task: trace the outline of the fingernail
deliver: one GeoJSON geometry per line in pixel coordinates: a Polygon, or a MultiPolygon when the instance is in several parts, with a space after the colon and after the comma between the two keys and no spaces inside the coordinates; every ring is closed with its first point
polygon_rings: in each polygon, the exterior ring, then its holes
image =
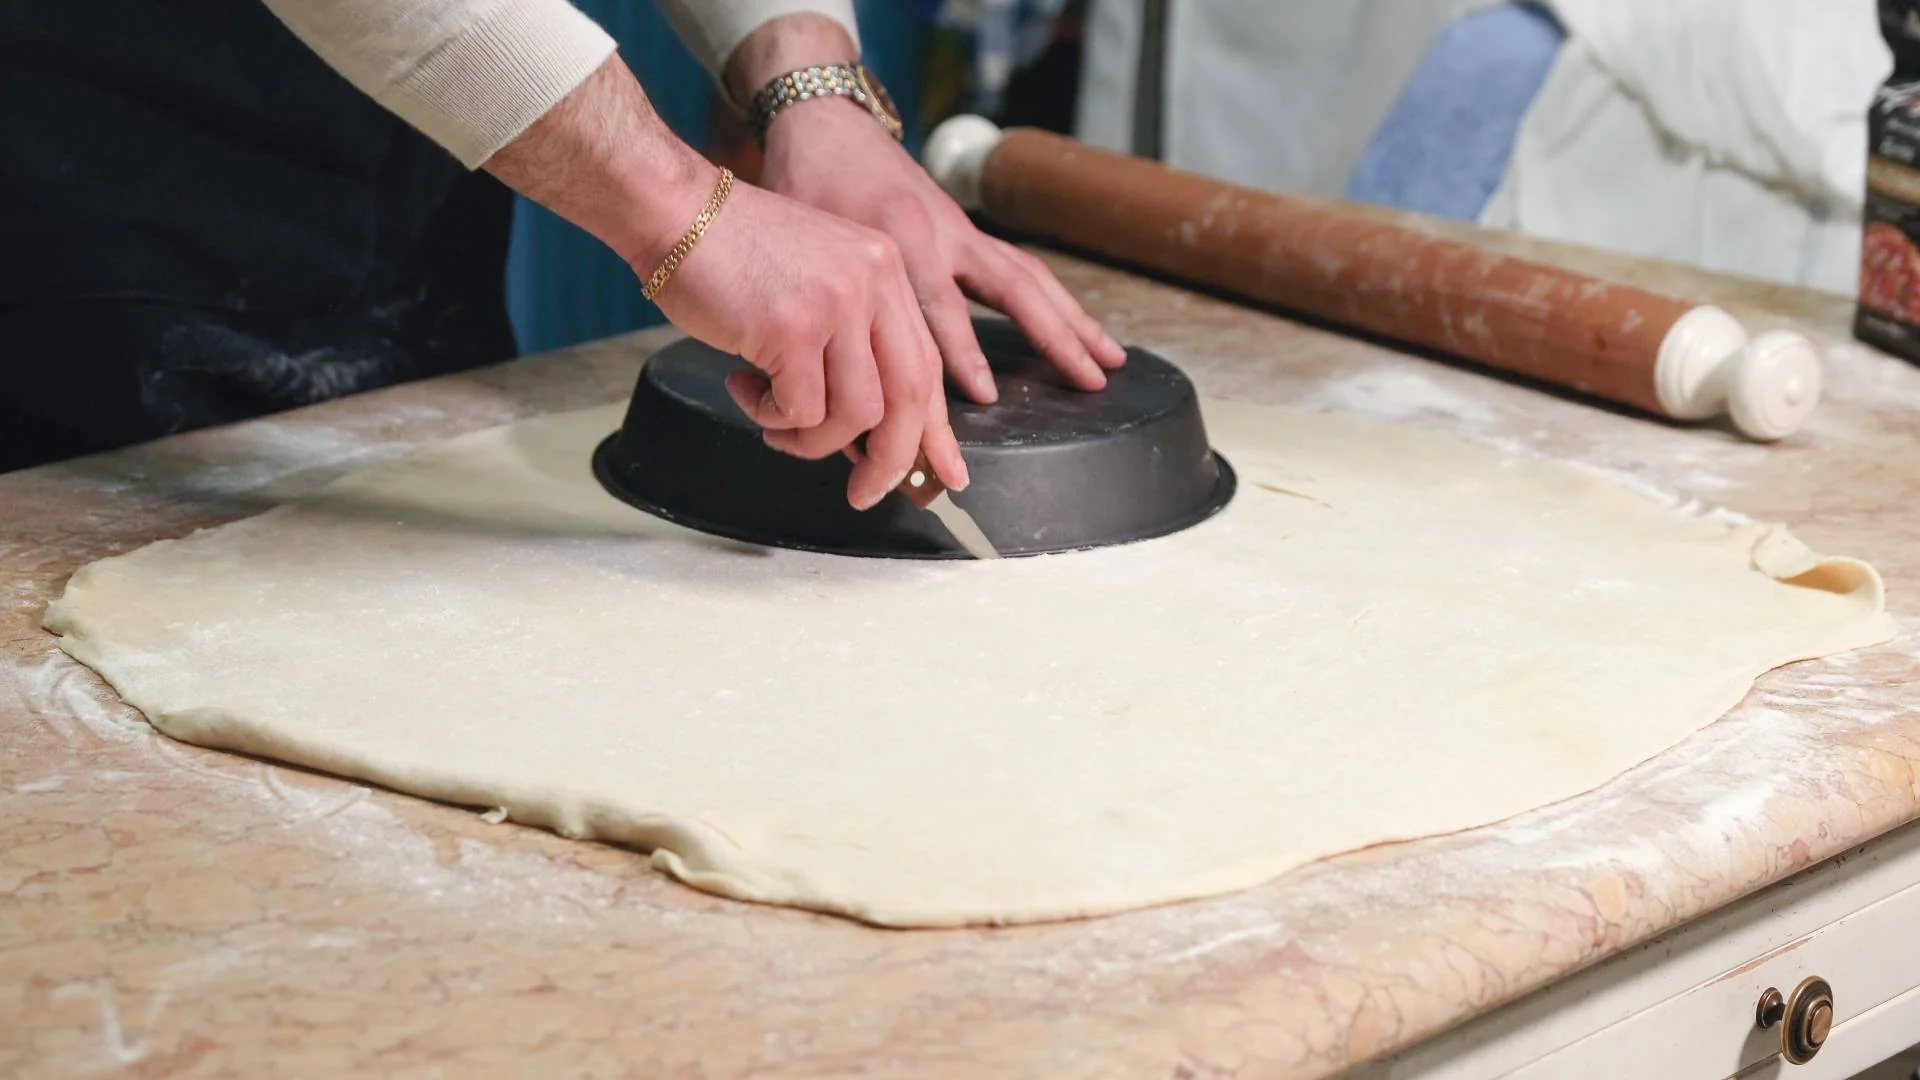
{"type": "Polygon", "coordinates": [[[1123,348],[1117,340],[1109,333],[1103,331],[1103,344],[1108,351],[1117,353],[1124,352],[1123,348]]]}
{"type": "Polygon", "coordinates": [[[961,460],[959,470],[958,483],[949,485],[950,489],[955,491],[964,490],[970,485],[970,473],[963,459],[961,460]]]}
{"type": "Polygon", "coordinates": [[[863,512],[872,508],[885,495],[883,493],[868,495],[863,494],[850,496],[850,503],[858,511],[863,512]]]}

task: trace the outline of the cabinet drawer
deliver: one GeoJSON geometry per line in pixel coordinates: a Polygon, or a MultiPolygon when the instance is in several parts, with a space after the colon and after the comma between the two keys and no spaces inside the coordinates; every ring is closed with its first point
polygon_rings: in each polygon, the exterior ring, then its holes
{"type": "Polygon", "coordinates": [[[1779,1057],[1781,1024],[1763,1031],[1755,1025],[1756,1004],[1769,987],[1787,996],[1805,977],[1820,976],[1833,986],[1834,1027],[1826,1045],[1804,1066],[1779,1062],[1781,1080],[1843,1078],[1912,1044],[1920,1033],[1881,1032],[1885,1045],[1875,1045],[1873,1026],[1854,1022],[1920,988],[1920,884],[1913,885],[1513,1071],[1514,1080],[1539,1080],[1580,1076],[1730,1077],[1779,1057]]]}
{"type": "Polygon", "coordinates": [[[1564,1080],[1639,1078],[1654,1080],[1722,1080],[1735,1076],[1806,1080],[1842,1079],[1920,1040],[1920,822],[1892,832],[1415,1046],[1350,1071],[1348,1080],[1478,1080],[1489,1077],[1564,1080]],[[1755,1005],[1769,986],[1789,995],[1801,979],[1814,974],[1831,982],[1836,1009],[1828,1041],[1810,1063],[1795,1067],[1779,1058],[1779,1028],[1763,1031],[1755,1027],[1755,1005]]]}

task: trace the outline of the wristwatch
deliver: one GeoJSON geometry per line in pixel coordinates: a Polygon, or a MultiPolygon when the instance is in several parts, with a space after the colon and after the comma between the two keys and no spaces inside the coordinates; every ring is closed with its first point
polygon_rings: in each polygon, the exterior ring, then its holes
{"type": "Polygon", "coordinates": [[[776,78],[755,94],[749,105],[749,118],[757,139],[764,145],[767,130],[775,117],[789,107],[814,98],[834,96],[849,97],[861,105],[897,139],[903,138],[903,124],[894,102],[873,72],[863,64],[858,61],[800,69],[776,78]]]}

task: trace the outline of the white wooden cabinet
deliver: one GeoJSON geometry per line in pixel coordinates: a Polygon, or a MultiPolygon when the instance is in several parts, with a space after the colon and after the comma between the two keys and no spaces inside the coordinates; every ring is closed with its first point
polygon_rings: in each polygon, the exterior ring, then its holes
{"type": "Polygon", "coordinates": [[[1789,1080],[1842,1080],[1920,1041],[1920,825],[1909,825],[1415,1047],[1352,1072],[1360,1080],[1454,1080],[1509,1076],[1526,1080],[1720,1080],[1731,1077],[1789,1080]],[[1823,1048],[1806,1064],[1790,1065],[1779,1055],[1779,1027],[1763,1031],[1755,1025],[1755,1005],[1769,986],[1788,994],[1804,977],[1820,975],[1833,985],[1835,1025],[1823,1048]]]}

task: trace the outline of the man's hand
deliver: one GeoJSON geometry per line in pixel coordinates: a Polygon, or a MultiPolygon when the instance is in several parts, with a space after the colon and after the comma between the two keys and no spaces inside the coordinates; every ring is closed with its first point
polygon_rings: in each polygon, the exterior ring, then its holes
{"type": "MultiPolygon", "coordinates": [[[[954,381],[976,402],[991,402],[996,396],[990,370],[973,331],[966,301],[967,295],[1010,316],[1032,343],[1078,387],[1094,391],[1106,385],[1105,370],[1122,365],[1125,351],[1080,306],[1039,259],[1018,248],[983,234],[872,116],[851,99],[829,98],[801,102],[782,111],[769,128],[763,182],[768,189],[887,234],[898,247],[917,305],[954,381]]],[[[764,83],[799,67],[853,60],[853,42],[837,24],[815,15],[795,15],[771,21],[746,39],[728,62],[728,86],[743,101],[764,83]]]]}
{"type": "MultiPolygon", "coordinates": [[[[899,250],[885,234],[738,182],[732,195],[657,298],[673,323],[714,347],[738,354],[759,370],[730,378],[728,389],[776,449],[816,459],[840,452],[865,432],[867,443],[849,483],[848,498],[857,509],[871,507],[903,481],[921,450],[945,485],[963,489],[969,479],[947,416],[939,355],[917,308],[899,250]]],[[[616,55],[552,110],[485,164],[500,180],[597,236],[646,278],[692,223],[714,188],[719,171],[665,129],[624,63],[616,55]]]]}
{"type": "MultiPolygon", "coordinates": [[[[902,483],[923,447],[936,474],[952,488],[965,488],[968,475],[948,419],[938,352],[915,305],[898,249],[885,235],[740,183],[726,206],[657,300],[673,323],[704,342],[746,358],[759,371],[735,373],[726,384],[733,399],[765,432],[769,446],[812,460],[840,453],[866,432],[865,454],[857,456],[848,499],[864,510],[902,483]]],[[[635,271],[644,277],[652,267],[636,262],[635,271]]]]}
{"type": "Polygon", "coordinates": [[[1105,370],[1124,363],[1124,351],[1072,297],[1038,257],[981,232],[890,135],[855,103],[835,99],[803,103],[782,113],[769,132],[763,182],[771,190],[883,232],[897,244],[919,309],[954,381],[974,400],[985,404],[996,399],[992,374],[974,333],[966,296],[1010,316],[1034,345],[1076,386],[1091,391],[1106,385],[1105,370]]]}

